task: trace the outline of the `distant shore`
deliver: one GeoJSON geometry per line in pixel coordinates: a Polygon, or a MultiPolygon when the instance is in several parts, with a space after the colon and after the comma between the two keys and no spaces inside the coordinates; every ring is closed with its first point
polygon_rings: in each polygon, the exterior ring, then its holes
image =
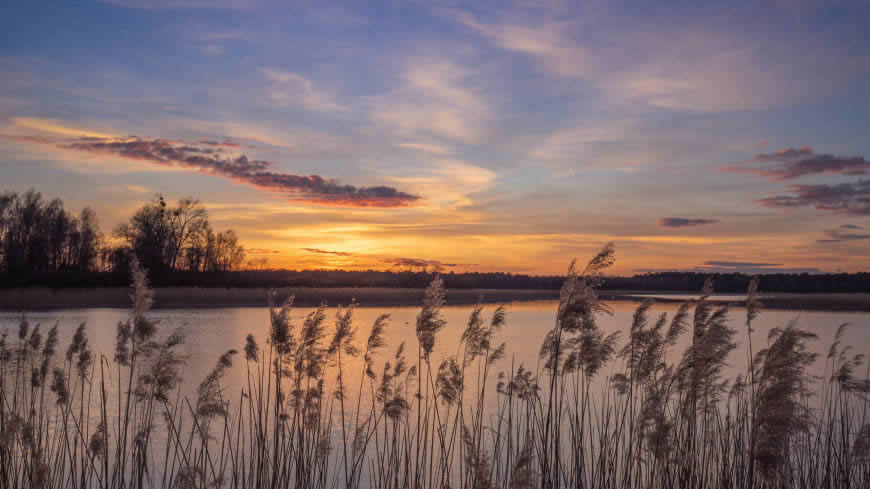
{"type": "MultiPolygon", "coordinates": [[[[820,311],[870,312],[870,293],[772,293],[759,295],[764,309],[820,311]]],[[[680,303],[685,302],[685,298],[667,296],[671,295],[678,296],[685,293],[643,291],[641,292],[601,291],[601,297],[607,300],[618,300],[643,301],[645,295],[655,295],[654,300],[659,303],[680,303]]],[[[744,300],[714,298],[710,302],[722,304],[727,304],[734,307],[740,307],[744,305],[744,300]]]]}
{"type": "MultiPolygon", "coordinates": [[[[0,310],[26,311],[86,308],[126,308],[130,305],[129,288],[110,287],[106,288],[80,288],[60,289],[38,288],[0,289],[0,310]]],[[[355,300],[363,307],[378,307],[417,306],[422,303],[424,288],[334,287],[316,288],[308,287],[288,287],[275,289],[277,303],[292,295],[296,306],[313,307],[325,301],[329,305],[345,305],[355,300]]],[[[268,288],[167,287],[154,289],[155,297],[154,307],[161,309],[188,308],[256,307],[268,306],[268,288]]],[[[493,303],[558,299],[559,290],[465,289],[448,290],[447,301],[449,305],[463,305],[474,304],[480,301],[493,303]]]]}
{"type": "MultiPolygon", "coordinates": [[[[0,311],[28,311],[93,308],[125,308],[129,306],[129,289],[120,287],[100,288],[51,289],[41,288],[0,289],[0,311]]],[[[332,288],[288,287],[276,289],[278,301],[294,294],[296,305],[303,307],[315,306],[324,301],[331,305],[347,304],[354,298],[364,307],[396,307],[421,305],[424,289],[410,288],[342,287],[332,288]]],[[[155,289],[155,307],[164,309],[183,308],[261,307],[267,306],[267,288],[168,287],[155,289]]],[[[771,309],[847,311],[859,311],[870,312],[870,294],[863,293],[803,294],[775,293],[761,297],[765,307],[771,309]]],[[[479,302],[493,303],[558,299],[560,291],[543,289],[448,289],[447,305],[469,305],[479,302]]],[[[645,295],[656,295],[656,302],[682,302],[686,300],[667,292],[601,291],[602,298],[608,301],[642,301],[645,295]]],[[[725,303],[740,307],[742,300],[714,298],[714,302],[725,303]]]]}

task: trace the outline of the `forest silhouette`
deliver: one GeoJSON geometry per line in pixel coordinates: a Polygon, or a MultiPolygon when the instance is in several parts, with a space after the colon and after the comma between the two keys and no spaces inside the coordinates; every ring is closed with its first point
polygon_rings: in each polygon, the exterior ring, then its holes
{"type": "MultiPolygon", "coordinates": [[[[446,276],[453,289],[510,289],[559,290],[566,277],[562,275],[532,275],[501,272],[459,272],[443,270],[431,261],[419,260],[417,265],[395,266],[388,270],[297,270],[271,269],[264,259],[248,259],[249,254],[234,230],[216,232],[209,223],[207,209],[200,201],[186,196],[173,205],[159,195],[139,208],[130,218],[107,236],[100,230],[96,213],[87,207],[75,215],[66,210],[59,199],[47,200],[38,192],[31,190],[22,194],[9,192],[0,194],[0,288],[31,287],[120,287],[129,284],[130,257],[134,255],[148,272],[153,286],[244,287],[377,287],[426,288],[436,274],[446,276]]],[[[735,272],[660,271],[627,276],[607,276],[602,278],[600,290],[637,291],[698,291],[708,279],[714,279],[719,293],[743,293],[752,279],[750,274],[735,272]]],[[[870,273],[766,273],[760,278],[763,292],[807,293],[845,293],[870,292],[870,273]]]]}

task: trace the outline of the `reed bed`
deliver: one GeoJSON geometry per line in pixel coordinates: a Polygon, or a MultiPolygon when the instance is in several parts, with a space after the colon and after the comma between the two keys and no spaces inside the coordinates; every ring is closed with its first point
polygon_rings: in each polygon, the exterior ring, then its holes
{"type": "Polygon", "coordinates": [[[713,284],[707,284],[700,298],[681,305],[674,315],[651,316],[651,300],[640,304],[625,332],[605,334],[596,321],[611,311],[596,293],[603,271],[614,262],[614,248],[609,244],[583,268],[572,265],[536,366],[515,364],[498,335],[507,322],[505,307],[474,307],[454,354],[436,363],[432,356],[444,325],[445,283],[437,277],[426,290],[416,324],[417,344],[385,345],[390,316],[381,314],[370,327],[361,330],[354,320],[355,302],[329,316],[325,304],[298,321],[291,316],[293,301],[270,302],[270,330],[267,338],[248,337],[246,343],[223,354],[192,396],[181,391],[183,330],[164,331],[148,316],[153,299],[144,271],[134,262],[129,318],[118,325],[115,354],[91,351],[84,323],[63,352],[59,349],[56,325],[46,333],[23,318],[17,330],[0,335],[0,488],[433,488],[778,488],[783,487],[870,488],[870,371],[862,356],[844,344],[847,325],[841,325],[826,358],[817,358],[810,345],[818,339],[794,322],[771,331],[764,345],[752,345],[753,324],[760,310],[755,280],[747,296],[745,321],[733,326],[726,307],[707,301],[713,284]],[[748,352],[742,374],[732,379],[724,375],[739,336],[746,336],[748,352]],[[225,375],[229,369],[244,369],[246,382],[237,398],[228,399],[225,375]]]}

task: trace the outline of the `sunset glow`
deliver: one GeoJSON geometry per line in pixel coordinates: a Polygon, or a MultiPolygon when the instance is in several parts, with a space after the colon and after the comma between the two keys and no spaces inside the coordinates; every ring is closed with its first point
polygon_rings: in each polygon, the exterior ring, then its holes
{"type": "Polygon", "coordinates": [[[106,235],[158,193],[171,202],[188,195],[203,201],[215,226],[235,230],[251,258],[266,259],[270,268],[399,269],[437,265],[448,271],[502,271],[535,274],[562,273],[573,257],[591,255],[606,241],[615,241],[619,256],[614,274],[669,270],[857,272],[870,270],[870,96],[870,44],[866,35],[866,2],[776,2],[767,8],[741,1],[724,11],[654,1],[616,8],[605,2],[543,2],[539,5],[412,3],[402,7],[351,2],[331,5],[262,1],[110,0],[74,7],[64,2],[49,6],[18,2],[0,8],[0,191],[36,190],[62,199],[68,209],[94,208],[106,235]]]}

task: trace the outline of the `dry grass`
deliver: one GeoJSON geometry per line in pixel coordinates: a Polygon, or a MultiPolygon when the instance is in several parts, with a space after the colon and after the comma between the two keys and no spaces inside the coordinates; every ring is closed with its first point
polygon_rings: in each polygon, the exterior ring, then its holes
{"type": "Polygon", "coordinates": [[[771,332],[766,345],[750,345],[744,373],[736,379],[724,378],[726,362],[741,334],[750,334],[760,306],[750,292],[745,323],[738,329],[728,321],[727,306],[709,301],[710,285],[700,299],[683,304],[673,316],[650,317],[650,301],[640,304],[623,335],[603,335],[596,321],[611,312],[596,290],[602,272],[613,262],[613,247],[606,247],[582,270],[573,266],[561,291],[554,322],[541,347],[539,367],[531,368],[503,360],[509,346],[498,340],[506,323],[505,309],[474,307],[454,354],[436,365],[431,356],[445,322],[442,311],[447,297],[443,281],[436,279],[424,293],[416,325],[417,345],[385,345],[384,336],[390,317],[381,316],[363,331],[354,319],[355,303],[329,318],[323,305],[297,323],[291,313],[293,300],[271,295],[269,338],[248,337],[244,345],[221,356],[190,399],[179,391],[183,360],[177,353],[184,331],[164,332],[148,317],[153,298],[141,270],[135,269],[130,317],[118,325],[116,349],[112,358],[90,351],[85,326],[78,330],[64,356],[58,354],[56,328],[44,333],[22,319],[18,329],[2,336],[0,356],[0,488],[309,488],[342,487],[413,488],[712,487],[717,488],[870,487],[870,375],[862,357],[843,344],[846,326],[840,328],[819,377],[809,374],[817,359],[808,348],[816,339],[793,322],[771,332]],[[232,368],[244,368],[246,381],[239,399],[225,398],[225,373],[232,368]],[[616,366],[616,373],[602,379],[604,365],[616,366]],[[689,334],[689,346],[680,352],[676,345],[689,334]],[[349,376],[348,365],[361,365],[359,375],[349,376]]]}

